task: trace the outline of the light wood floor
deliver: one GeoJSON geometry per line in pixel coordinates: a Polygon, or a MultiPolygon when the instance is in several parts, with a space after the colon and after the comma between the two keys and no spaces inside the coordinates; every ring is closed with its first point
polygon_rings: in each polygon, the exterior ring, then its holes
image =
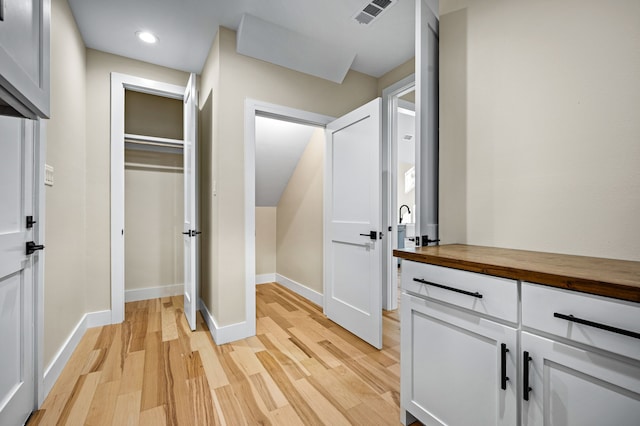
{"type": "Polygon", "coordinates": [[[214,343],[201,316],[195,333],[189,330],[182,311],[182,297],[126,303],[125,323],[88,330],[40,410],[32,416],[28,425],[215,425],[321,425],[395,425],[399,424],[399,323],[396,311],[384,314],[384,349],[378,351],[324,317],[320,308],[277,284],[257,285],[257,336],[220,346],[214,343]]]}

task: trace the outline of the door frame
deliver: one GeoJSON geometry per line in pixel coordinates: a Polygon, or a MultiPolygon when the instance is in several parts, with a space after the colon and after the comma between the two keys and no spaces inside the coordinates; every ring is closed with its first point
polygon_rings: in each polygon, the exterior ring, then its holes
{"type": "MultiPolygon", "coordinates": [[[[35,390],[36,409],[42,405],[46,396],[44,380],[45,371],[44,362],[44,286],[46,250],[41,250],[34,258],[33,280],[35,285],[34,292],[34,330],[35,390]]],[[[34,136],[35,140],[34,153],[34,196],[33,216],[37,218],[37,222],[34,227],[34,239],[40,244],[46,245],[45,236],[46,210],[45,173],[47,120],[38,119],[34,126],[34,136]]]]}
{"type": "Polygon", "coordinates": [[[256,165],[255,158],[256,143],[255,126],[256,115],[324,128],[336,118],[333,117],[252,99],[246,99],[244,109],[244,196],[245,264],[245,323],[247,327],[244,334],[252,337],[256,332],[256,313],[255,288],[256,284],[255,263],[255,169],[256,165]]]}
{"type": "Polygon", "coordinates": [[[143,93],[175,99],[183,100],[186,87],[119,73],[111,72],[111,109],[110,132],[110,156],[111,160],[110,179],[110,232],[111,254],[111,324],[124,322],[125,287],[125,253],[124,249],[125,207],[124,152],[125,143],[124,138],[124,130],[125,118],[124,111],[125,89],[143,93]]]}
{"type": "Polygon", "coordinates": [[[415,88],[415,72],[384,89],[382,93],[383,103],[382,119],[383,137],[382,145],[383,191],[382,226],[389,238],[383,239],[383,269],[382,273],[383,297],[383,310],[394,310],[398,308],[397,273],[394,267],[393,249],[397,246],[397,225],[394,220],[397,207],[397,141],[395,137],[397,126],[397,111],[399,97],[410,90],[415,88]]]}

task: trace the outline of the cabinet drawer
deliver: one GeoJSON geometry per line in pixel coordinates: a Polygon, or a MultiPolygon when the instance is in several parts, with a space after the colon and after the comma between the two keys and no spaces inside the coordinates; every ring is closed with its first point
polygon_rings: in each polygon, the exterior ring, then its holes
{"type": "Polygon", "coordinates": [[[523,283],[522,292],[522,323],[524,327],[538,330],[635,359],[640,360],[640,304],[560,289],[529,283],[523,283]],[[600,329],[598,325],[615,328],[613,330],[600,329]],[[624,335],[624,331],[635,333],[636,337],[624,335]],[[574,320],[585,320],[593,324],[582,324],[574,320]],[[573,316],[573,320],[562,316],[573,316]]]}
{"type": "Polygon", "coordinates": [[[404,261],[402,265],[402,287],[403,291],[416,295],[441,301],[474,311],[513,322],[517,322],[518,297],[517,292],[517,282],[513,280],[433,265],[409,261],[404,261]]]}

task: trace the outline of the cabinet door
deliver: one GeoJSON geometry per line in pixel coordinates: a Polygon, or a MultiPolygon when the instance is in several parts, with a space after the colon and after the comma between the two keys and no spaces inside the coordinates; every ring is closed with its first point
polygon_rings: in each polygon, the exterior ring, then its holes
{"type": "Polygon", "coordinates": [[[527,351],[531,359],[522,361],[528,363],[529,401],[523,401],[523,426],[547,425],[586,426],[614,425],[619,426],[638,426],[640,419],[640,363],[631,360],[627,362],[597,353],[581,349],[527,333],[522,332],[522,351],[527,351]]]}
{"type": "Polygon", "coordinates": [[[517,422],[517,352],[516,348],[517,330],[481,317],[473,313],[408,295],[402,294],[401,357],[401,407],[426,425],[503,425],[514,426],[517,422]],[[507,380],[502,390],[502,344],[506,345],[504,364],[507,380]]]}
{"type": "Polygon", "coordinates": [[[18,114],[29,118],[42,117],[46,118],[49,114],[49,40],[50,0],[1,0],[0,27],[0,111],[9,114],[11,109],[15,110],[18,114]]]}

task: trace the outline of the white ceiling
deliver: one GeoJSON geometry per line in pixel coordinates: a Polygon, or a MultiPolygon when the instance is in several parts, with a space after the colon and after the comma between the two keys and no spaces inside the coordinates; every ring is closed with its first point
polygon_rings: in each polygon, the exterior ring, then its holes
{"type": "Polygon", "coordinates": [[[414,12],[415,4],[413,0],[399,0],[370,25],[360,25],[351,18],[369,1],[363,0],[138,0],[68,0],[86,45],[91,48],[184,71],[200,73],[219,26],[237,30],[243,14],[247,13],[280,26],[317,41],[338,46],[346,46],[356,52],[356,57],[351,68],[377,78],[414,56],[414,12]],[[154,45],[148,45],[135,38],[135,31],[149,30],[161,39],[154,45]]]}
{"type": "Polygon", "coordinates": [[[256,176],[256,207],[276,207],[315,129],[315,127],[262,117],[256,117],[256,176]]]}

